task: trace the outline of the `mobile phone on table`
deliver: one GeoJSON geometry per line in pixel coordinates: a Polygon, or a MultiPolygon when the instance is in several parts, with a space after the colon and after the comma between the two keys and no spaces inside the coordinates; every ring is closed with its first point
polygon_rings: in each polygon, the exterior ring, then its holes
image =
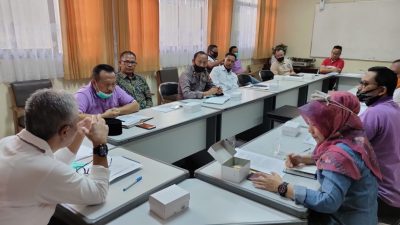
{"type": "Polygon", "coordinates": [[[142,123],[137,124],[134,126],[149,130],[152,129],[156,128],[156,126],[154,125],[142,122],[142,123]]]}

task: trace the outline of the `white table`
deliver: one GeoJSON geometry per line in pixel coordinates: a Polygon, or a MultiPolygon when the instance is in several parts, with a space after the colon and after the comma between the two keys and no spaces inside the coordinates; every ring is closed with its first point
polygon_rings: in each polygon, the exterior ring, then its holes
{"type": "Polygon", "coordinates": [[[172,184],[178,183],[187,178],[188,174],[187,171],[134,153],[121,148],[115,148],[109,152],[109,156],[117,155],[121,155],[140,162],[143,166],[143,168],[136,172],[121,179],[116,181],[110,185],[108,195],[105,203],[93,206],[66,204],[58,205],[55,215],[58,218],[69,224],[103,224],[117,217],[141,204],[147,200],[149,195],[172,184]],[[134,178],[140,175],[143,179],[128,190],[124,192],[123,189],[133,182],[134,178]]]}
{"type": "Polygon", "coordinates": [[[177,184],[182,188],[190,192],[190,204],[188,209],[166,220],[163,220],[153,213],[149,211],[149,203],[147,202],[128,212],[120,217],[109,223],[109,225],[143,224],[150,225],[177,225],[200,224],[306,224],[305,221],[278,211],[230,192],[196,179],[189,179],[177,184]]]}
{"type": "MultiPolygon", "coordinates": [[[[155,129],[150,130],[134,127],[127,129],[123,129],[123,134],[116,136],[110,136],[107,141],[114,145],[120,146],[128,150],[156,159],[169,163],[173,163],[177,161],[207,148],[216,141],[216,117],[220,112],[214,109],[202,107],[201,111],[194,113],[186,112],[182,107],[173,111],[164,113],[154,110],[154,107],[138,111],[138,114],[154,118],[145,122],[156,126],[155,129]]],[[[180,102],[174,102],[162,106],[170,106],[178,104],[180,102]]]]}
{"type": "Polygon", "coordinates": [[[362,76],[363,76],[363,74],[353,73],[343,73],[335,76],[339,78],[338,89],[340,91],[347,91],[355,87],[356,86],[358,86],[362,76]]]}
{"type": "MultiPolygon", "coordinates": [[[[306,218],[308,211],[308,209],[301,205],[296,205],[292,200],[278,196],[278,194],[255,188],[250,181],[245,180],[238,184],[223,180],[221,177],[221,167],[218,162],[214,161],[195,172],[197,178],[221,187],[228,190],[246,197],[253,200],[300,218],[306,218]]],[[[283,159],[286,154],[291,152],[304,153],[307,149],[309,153],[314,149],[312,145],[304,143],[304,139],[309,135],[305,127],[301,129],[301,134],[296,137],[281,136],[281,128],[278,127],[241,146],[241,149],[254,152],[265,155],[283,159]],[[277,146],[280,145],[280,151],[276,155],[277,146]]],[[[288,182],[294,184],[302,185],[312,189],[319,189],[319,184],[316,180],[285,174],[282,178],[288,182]]],[[[295,119],[295,120],[305,124],[301,117],[295,119]]]]}

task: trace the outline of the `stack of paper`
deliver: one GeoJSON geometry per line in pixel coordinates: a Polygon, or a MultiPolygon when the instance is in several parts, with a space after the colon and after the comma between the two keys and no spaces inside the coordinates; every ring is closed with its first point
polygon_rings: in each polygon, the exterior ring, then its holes
{"type": "Polygon", "coordinates": [[[316,177],[317,167],[314,165],[304,165],[306,166],[302,166],[291,168],[286,168],[285,171],[286,173],[291,174],[308,178],[312,179],[316,179],[316,177]]]}
{"type": "Polygon", "coordinates": [[[207,98],[204,102],[204,103],[213,104],[219,104],[221,105],[228,101],[230,98],[230,96],[225,95],[223,96],[213,97],[207,98]]]}
{"type": "Polygon", "coordinates": [[[125,128],[129,128],[135,126],[135,125],[146,121],[152,119],[152,117],[150,117],[138,114],[127,114],[129,115],[125,115],[116,117],[116,119],[118,119],[122,121],[122,126],[125,128]]]}

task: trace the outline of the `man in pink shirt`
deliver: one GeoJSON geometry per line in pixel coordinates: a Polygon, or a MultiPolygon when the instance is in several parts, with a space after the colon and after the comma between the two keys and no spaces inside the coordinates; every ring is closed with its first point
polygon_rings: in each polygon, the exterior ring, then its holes
{"type": "Polygon", "coordinates": [[[338,45],[337,45],[335,46],[334,46],[331,52],[331,56],[330,58],[326,58],[321,64],[319,71],[319,73],[324,74],[335,72],[340,73],[344,67],[344,60],[340,58],[340,56],[342,52],[342,47],[338,45]]]}

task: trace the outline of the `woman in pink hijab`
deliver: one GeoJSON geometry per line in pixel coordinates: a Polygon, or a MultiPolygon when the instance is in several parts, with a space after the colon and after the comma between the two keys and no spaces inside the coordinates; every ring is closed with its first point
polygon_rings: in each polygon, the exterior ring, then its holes
{"type": "Polygon", "coordinates": [[[284,182],[278,174],[274,173],[270,174],[258,173],[251,179],[255,187],[278,193],[283,196],[294,200],[297,204],[301,204],[310,209],[309,224],[353,224],[374,225],[378,224],[377,211],[377,183],[376,178],[381,179],[381,174],[372,148],[364,133],[360,119],[357,115],[360,109],[360,104],[357,97],[347,92],[333,92],[329,95],[319,92],[312,96],[311,102],[299,108],[301,115],[309,126],[309,132],[316,141],[317,145],[312,155],[287,155],[286,166],[290,168],[303,164],[317,164],[317,178],[321,186],[319,190],[314,190],[301,186],[284,182]]]}

